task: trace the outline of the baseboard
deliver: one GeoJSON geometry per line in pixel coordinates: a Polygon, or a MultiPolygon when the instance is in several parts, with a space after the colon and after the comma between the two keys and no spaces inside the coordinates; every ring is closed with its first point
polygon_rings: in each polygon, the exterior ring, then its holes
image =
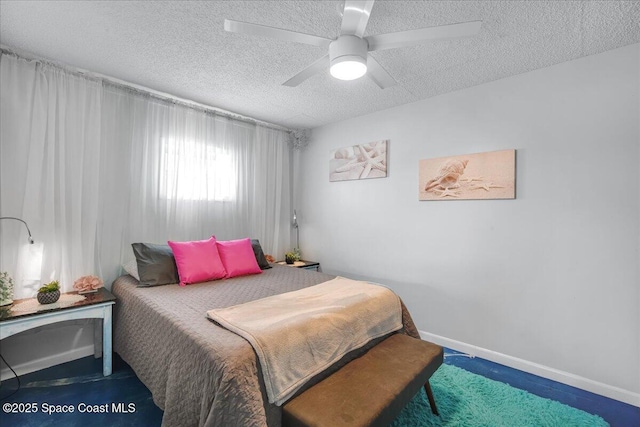
{"type": "MultiPolygon", "coordinates": [[[[82,347],[71,349],[71,350],[37,359],[13,366],[12,367],[16,374],[20,376],[53,366],[81,358],[94,355],[94,345],[93,344],[82,347]]],[[[4,381],[15,377],[9,368],[4,367],[0,372],[0,380],[4,381]]]]}
{"type": "Polygon", "coordinates": [[[459,351],[526,372],[561,383],[629,404],[640,408],[640,394],[602,383],[522,359],[500,353],[430,333],[423,331],[419,331],[422,338],[426,340],[453,350],[459,351]]]}
{"type": "MultiPolygon", "coordinates": [[[[592,380],[522,359],[430,333],[423,331],[419,331],[423,339],[454,350],[459,351],[513,368],[591,392],[635,406],[640,408],[640,394],[592,380]]],[[[94,355],[94,346],[92,344],[83,347],[77,348],[61,353],[30,361],[12,367],[19,376],[84,357],[94,355]]],[[[7,368],[0,370],[0,380],[4,381],[14,377],[13,373],[7,368]]]]}

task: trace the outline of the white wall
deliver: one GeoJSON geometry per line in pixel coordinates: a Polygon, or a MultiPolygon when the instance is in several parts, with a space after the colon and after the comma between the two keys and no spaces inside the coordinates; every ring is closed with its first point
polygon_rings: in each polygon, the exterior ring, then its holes
{"type": "Polygon", "coordinates": [[[640,405],[640,163],[639,44],[314,129],[311,145],[302,152],[296,205],[300,218],[302,256],[321,262],[323,271],[387,283],[403,297],[420,330],[445,338],[555,370],[620,391],[624,400],[640,405]],[[517,149],[517,200],[418,202],[418,160],[424,159],[513,148],[517,149]],[[389,173],[388,178],[329,183],[328,158],[333,148],[389,138],[389,173]]]}

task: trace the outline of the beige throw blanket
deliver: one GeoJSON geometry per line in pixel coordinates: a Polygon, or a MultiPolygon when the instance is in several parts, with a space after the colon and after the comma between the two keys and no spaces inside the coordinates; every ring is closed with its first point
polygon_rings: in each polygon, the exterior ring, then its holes
{"type": "Polygon", "coordinates": [[[257,353],[262,369],[269,402],[280,406],[311,378],[337,361],[347,353],[363,346],[369,341],[403,328],[400,299],[390,290],[384,287],[341,277],[300,290],[277,295],[226,308],[207,311],[208,317],[249,341],[257,353]]]}

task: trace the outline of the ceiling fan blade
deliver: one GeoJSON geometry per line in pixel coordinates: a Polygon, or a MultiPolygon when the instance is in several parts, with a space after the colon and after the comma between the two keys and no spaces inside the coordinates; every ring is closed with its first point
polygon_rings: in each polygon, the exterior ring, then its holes
{"type": "Polygon", "coordinates": [[[477,34],[480,30],[483,21],[473,21],[469,22],[412,30],[392,33],[376,35],[365,37],[369,45],[369,51],[373,51],[403,47],[422,43],[431,40],[442,40],[467,37],[477,34]]]}
{"type": "Polygon", "coordinates": [[[371,0],[367,1],[345,1],[340,35],[355,35],[359,37],[363,36],[368,22],[373,5],[375,0],[371,0]]]}
{"type": "Polygon", "coordinates": [[[332,40],[330,39],[308,34],[302,33],[261,25],[225,19],[224,24],[224,31],[248,34],[255,36],[269,37],[281,40],[307,44],[322,47],[328,47],[332,40]]]}
{"type": "Polygon", "coordinates": [[[372,80],[382,89],[384,89],[396,85],[397,83],[389,73],[372,57],[368,54],[367,63],[367,73],[368,77],[372,80]]]}
{"type": "Polygon", "coordinates": [[[297,86],[307,79],[314,75],[319,73],[329,68],[329,55],[327,54],[307,67],[297,74],[282,84],[285,86],[293,87],[297,86]]]}

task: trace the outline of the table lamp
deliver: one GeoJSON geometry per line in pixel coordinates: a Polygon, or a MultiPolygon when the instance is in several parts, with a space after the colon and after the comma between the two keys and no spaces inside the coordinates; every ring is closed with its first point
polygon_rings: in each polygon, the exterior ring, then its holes
{"type": "Polygon", "coordinates": [[[295,251],[297,251],[299,256],[300,247],[299,242],[299,225],[297,219],[297,214],[295,209],[294,208],[292,220],[292,225],[296,230],[296,246],[295,251]]]}

